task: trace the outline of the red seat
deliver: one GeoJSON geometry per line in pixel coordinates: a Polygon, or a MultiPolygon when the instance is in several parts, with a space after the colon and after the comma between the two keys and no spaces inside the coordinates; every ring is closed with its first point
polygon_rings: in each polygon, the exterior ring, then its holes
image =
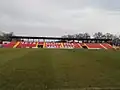
{"type": "Polygon", "coordinates": [[[38,42],[20,42],[20,44],[15,48],[25,48],[30,47],[28,48],[36,47],[37,43],[38,42]]]}
{"type": "Polygon", "coordinates": [[[17,42],[8,42],[6,43],[5,44],[4,42],[3,47],[8,48],[13,48],[16,43],[17,42]]]}
{"type": "Polygon", "coordinates": [[[101,44],[108,49],[112,49],[113,48],[110,44],[106,43],[101,44]]]}
{"type": "Polygon", "coordinates": [[[76,48],[81,48],[81,47],[80,43],[73,43],[75,49],[76,48]]]}
{"type": "Polygon", "coordinates": [[[86,43],[85,45],[89,48],[98,48],[103,49],[104,47],[99,44],[101,43],[86,43]]]}

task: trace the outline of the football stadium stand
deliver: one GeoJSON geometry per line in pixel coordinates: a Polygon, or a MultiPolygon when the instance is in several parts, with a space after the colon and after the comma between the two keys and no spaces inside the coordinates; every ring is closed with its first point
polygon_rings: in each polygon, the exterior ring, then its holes
{"type": "Polygon", "coordinates": [[[18,41],[20,42],[13,42],[5,43],[4,42],[3,47],[8,48],[39,48],[40,44],[43,48],[66,48],[71,49],[76,48],[77,49],[84,48],[85,45],[87,47],[85,48],[92,49],[112,49],[113,48],[110,44],[106,43],[83,43],[85,44],[77,43],[60,43],[48,42],[42,43],[44,42],[22,42],[18,41]]]}
{"type": "Polygon", "coordinates": [[[111,40],[105,39],[83,39],[67,38],[62,38],[46,37],[26,37],[20,36],[22,37],[18,36],[13,36],[15,37],[10,37],[14,39],[17,38],[19,38],[19,41],[13,41],[9,42],[7,41],[3,42],[3,47],[6,48],[59,48],[57,49],[61,48],[70,49],[75,49],[73,48],[78,49],[84,48],[87,49],[111,49],[114,47],[112,46],[107,42],[111,40]],[[49,42],[44,40],[48,39],[46,40],[50,39],[51,40],[59,40],[59,42],[53,41],[51,42],[50,40],[49,42]],[[33,39],[38,39],[38,41],[34,41],[34,40],[33,41],[29,41],[29,39],[33,39]],[[28,39],[28,41],[24,41],[23,39],[28,39]],[[44,41],[39,41],[39,39],[41,39],[44,41]],[[95,43],[95,41],[98,42],[99,40],[99,43],[95,43]],[[91,41],[91,43],[87,43],[89,42],[87,41],[91,41]],[[94,43],[92,42],[93,40],[94,42],[94,43]],[[76,40],[77,42],[74,41],[76,40]],[[81,41],[83,42],[78,42],[81,41]],[[87,42],[85,42],[86,40],[87,42]],[[23,40],[20,40],[21,39],[23,40]]]}

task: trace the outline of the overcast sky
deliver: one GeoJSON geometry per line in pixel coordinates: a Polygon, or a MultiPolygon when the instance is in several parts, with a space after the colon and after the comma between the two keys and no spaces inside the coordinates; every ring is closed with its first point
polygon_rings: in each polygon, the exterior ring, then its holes
{"type": "Polygon", "coordinates": [[[39,36],[60,36],[66,34],[73,34],[83,32],[87,32],[91,34],[95,32],[101,31],[102,32],[108,32],[116,34],[120,33],[120,0],[0,0],[0,31],[11,32],[13,32],[17,35],[39,36]]]}

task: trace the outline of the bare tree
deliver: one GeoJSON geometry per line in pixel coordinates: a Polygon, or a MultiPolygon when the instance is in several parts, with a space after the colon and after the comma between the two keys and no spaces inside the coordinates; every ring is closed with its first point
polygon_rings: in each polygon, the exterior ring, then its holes
{"type": "Polygon", "coordinates": [[[113,39],[114,35],[110,33],[106,33],[105,35],[106,39],[113,39]]]}
{"type": "Polygon", "coordinates": [[[71,34],[62,36],[62,38],[75,38],[74,35],[69,35],[71,34]]]}
{"type": "Polygon", "coordinates": [[[84,35],[83,38],[86,39],[90,39],[92,37],[87,33],[82,34],[84,35]]]}
{"type": "Polygon", "coordinates": [[[102,32],[98,32],[94,34],[93,37],[97,39],[102,39],[103,35],[102,32]]]}
{"type": "Polygon", "coordinates": [[[2,33],[2,35],[0,35],[0,39],[2,40],[11,41],[11,36],[14,36],[14,33],[12,32],[8,33],[2,33]]]}
{"type": "Polygon", "coordinates": [[[84,34],[80,33],[78,34],[74,34],[74,37],[80,39],[82,39],[84,36],[84,34]]]}
{"type": "Polygon", "coordinates": [[[63,35],[62,38],[67,38],[68,36],[67,35],[63,35]]]}

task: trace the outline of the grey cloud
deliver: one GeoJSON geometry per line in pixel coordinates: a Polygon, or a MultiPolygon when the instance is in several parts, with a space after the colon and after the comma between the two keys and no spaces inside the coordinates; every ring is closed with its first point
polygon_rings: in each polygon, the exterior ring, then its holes
{"type": "Polygon", "coordinates": [[[92,7],[101,8],[109,10],[120,10],[120,0],[90,0],[90,4],[92,7]]]}
{"type": "Polygon", "coordinates": [[[119,13],[120,5],[119,7],[120,1],[118,0],[0,0],[0,28],[1,30],[10,32],[11,31],[15,32],[18,35],[32,35],[43,36],[47,35],[49,36],[54,35],[59,36],[65,34],[66,32],[69,33],[87,32],[92,33],[97,31],[108,32],[113,32],[111,33],[119,32],[120,26],[119,27],[120,21],[120,11],[119,13]]]}

